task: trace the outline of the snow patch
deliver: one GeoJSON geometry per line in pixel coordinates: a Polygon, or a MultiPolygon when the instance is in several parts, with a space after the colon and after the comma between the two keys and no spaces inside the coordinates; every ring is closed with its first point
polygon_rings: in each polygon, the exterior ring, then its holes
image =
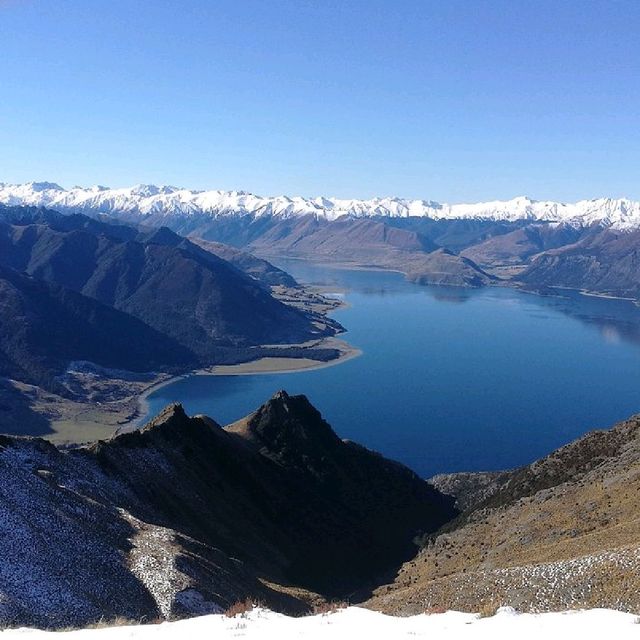
{"type": "MultiPolygon", "coordinates": [[[[577,637],[585,639],[615,636],[616,640],[638,639],[640,628],[634,615],[605,609],[538,614],[518,614],[511,608],[502,608],[493,617],[481,618],[477,615],[450,611],[442,614],[416,616],[403,618],[386,616],[380,613],[355,607],[351,607],[334,613],[298,618],[292,618],[265,610],[259,609],[231,618],[221,615],[210,615],[181,621],[142,626],[123,626],[67,632],[63,637],[73,640],[164,640],[180,638],[199,640],[242,638],[250,640],[348,640],[361,637],[373,640],[429,639],[492,640],[577,637]]],[[[2,632],[2,640],[45,640],[55,634],[38,630],[16,629],[2,632]]]]}

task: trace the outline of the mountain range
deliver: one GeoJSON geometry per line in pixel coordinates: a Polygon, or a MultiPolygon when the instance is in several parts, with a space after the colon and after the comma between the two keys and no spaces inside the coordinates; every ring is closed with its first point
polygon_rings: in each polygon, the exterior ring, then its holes
{"type": "Polygon", "coordinates": [[[133,371],[184,370],[200,365],[241,361],[262,355],[261,345],[302,343],[337,333],[340,325],[311,311],[304,311],[275,299],[270,288],[272,283],[297,286],[292,278],[269,263],[232,248],[210,245],[209,251],[165,228],[136,228],[128,225],[108,223],[79,214],[69,215],[31,207],[0,207],[0,288],[3,294],[0,304],[0,374],[64,394],[57,378],[71,361],[87,360],[103,367],[133,371]],[[223,252],[229,261],[215,254],[223,252]]]}
{"type": "Polygon", "coordinates": [[[508,285],[541,292],[553,288],[569,288],[618,297],[640,298],[639,258],[637,249],[640,230],[640,203],[631,200],[602,198],[569,204],[537,201],[522,197],[511,200],[473,204],[447,205],[430,201],[381,198],[366,200],[344,200],[332,198],[262,197],[243,192],[201,191],[143,185],[119,190],[101,187],[65,189],[51,183],[30,183],[21,185],[0,184],[0,204],[48,206],[68,215],[79,212],[95,217],[157,227],[164,226],[195,240],[221,243],[265,257],[293,257],[359,267],[383,268],[401,271],[417,283],[460,286],[508,285]]]}
{"type": "Polygon", "coordinates": [[[212,217],[224,215],[240,215],[290,217],[314,215],[331,221],[345,215],[356,217],[424,217],[434,219],[470,219],[512,222],[523,221],[535,221],[568,223],[578,226],[588,226],[595,223],[620,229],[640,227],[640,202],[624,199],[603,198],[569,203],[533,200],[527,197],[519,197],[506,201],[495,201],[470,204],[444,204],[428,200],[411,200],[399,198],[376,198],[365,200],[323,197],[311,198],[282,196],[264,197],[241,191],[196,191],[170,186],[140,185],[117,189],[100,186],[66,189],[51,182],[32,182],[24,184],[0,183],[0,202],[7,204],[22,204],[47,207],[67,212],[90,212],[129,214],[154,217],[180,214],[191,215],[206,214],[212,217]]]}

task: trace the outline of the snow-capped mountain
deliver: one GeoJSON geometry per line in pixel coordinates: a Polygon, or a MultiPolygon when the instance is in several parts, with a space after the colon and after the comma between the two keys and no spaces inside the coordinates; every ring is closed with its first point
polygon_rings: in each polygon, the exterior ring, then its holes
{"type": "Polygon", "coordinates": [[[142,216],[205,215],[216,217],[226,215],[274,216],[286,218],[312,214],[332,221],[344,215],[355,217],[424,217],[434,219],[472,219],[506,221],[525,221],[563,222],[578,226],[597,224],[618,229],[640,228],[640,202],[626,199],[604,198],[567,203],[533,200],[526,197],[518,197],[511,200],[468,204],[442,204],[432,201],[395,198],[375,198],[367,200],[328,198],[324,197],[312,198],[280,196],[264,197],[241,191],[197,191],[167,186],[141,185],[115,189],[98,186],[87,188],[77,187],[66,189],[54,183],[32,182],[24,184],[12,184],[0,183],[0,203],[11,205],[26,205],[43,206],[66,212],[137,214],[142,216]]]}

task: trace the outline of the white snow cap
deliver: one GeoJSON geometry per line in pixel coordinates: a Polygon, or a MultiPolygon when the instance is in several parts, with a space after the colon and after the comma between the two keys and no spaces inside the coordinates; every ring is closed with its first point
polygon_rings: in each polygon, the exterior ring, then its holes
{"type": "Polygon", "coordinates": [[[601,198],[570,203],[538,201],[525,197],[518,197],[511,200],[468,204],[443,204],[427,200],[410,200],[398,198],[376,198],[364,200],[321,197],[311,198],[282,196],[264,197],[241,191],[197,191],[169,186],[143,185],[114,189],[101,186],[65,189],[55,183],[43,182],[31,182],[24,184],[12,184],[0,183],[0,203],[11,205],[27,205],[48,207],[66,213],[82,212],[150,214],[171,216],[203,214],[212,216],[237,215],[292,217],[311,214],[331,220],[347,215],[358,217],[404,217],[415,216],[436,219],[469,219],[503,221],[537,221],[566,223],[579,226],[597,224],[618,229],[631,229],[640,227],[640,202],[624,199],[601,198]]]}

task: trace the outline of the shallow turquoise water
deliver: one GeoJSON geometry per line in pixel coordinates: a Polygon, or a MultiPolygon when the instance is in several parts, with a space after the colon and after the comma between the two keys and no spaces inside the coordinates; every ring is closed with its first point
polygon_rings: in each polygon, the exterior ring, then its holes
{"type": "Polygon", "coordinates": [[[257,407],[279,389],[306,394],[342,437],[353,439],[407,464],[423,476],[446,471],[504,469],[527,463],[595,427],[606,427],[640,410],[640,310],[628,302],[563,293],[563,297],[542,297],[507,289],[467,290],[413,285],[396,273],[352,271],[290,261],[280,264],[300,280],[346,288],[349,306],[334,315],[349,330],[344,338],[364,351],[363,355],[339,365],[308,372],[243,376],[192,376],[162,388],[149,397],[150,413],[155,413],[170,402],[181,401],[189,413],[206,413],[223,424],[234,421],[257,407]]]}

